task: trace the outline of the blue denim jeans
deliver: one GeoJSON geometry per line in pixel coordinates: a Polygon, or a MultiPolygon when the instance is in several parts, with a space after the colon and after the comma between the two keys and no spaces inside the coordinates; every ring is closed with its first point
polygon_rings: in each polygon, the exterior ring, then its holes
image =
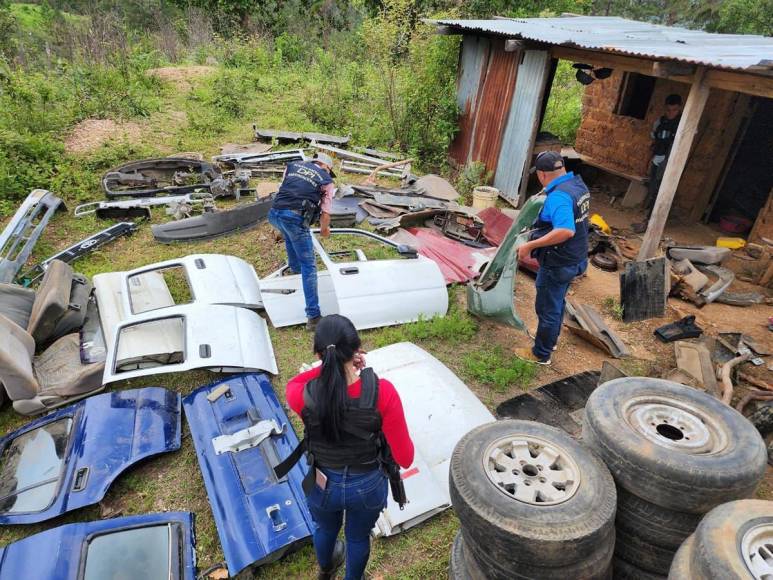
{"type": "Polygon", "coordinates": [[[310,230],[304,223],[301,215],[291,210],[275,209],[271,208],[268,215],[268,220],[284,237],[288,259],[288,266],[293,272],[301,274],[306,307],[305,309],[307,318],[315,318],[321,315],[319,304],[316,259],[310,230]]]}
{"type": "Polygon", "coordinates": [[[315,484],[307,499],[311,513],[316,524],[313,539],[318,562],[321,568],[329,568],[336,540],[345,514],[346,562],[345,580],[361,580],[370,555],[370,532],[387,502],[388,481],[381,468],[364,473],[348,473],[348,469],[338,470],[321,469],[328,478],[325,491],[321,489],[315,484]]]}
{"type": "Polygon", "coordinates": [[[565,298],[571,281],[576,277],[584,273],[588,264],[587,259],[579,263],[567,266],[553,267],[540,266],[536,280],[536,295],[535,308],[538,319],[538,327],[532,352],[540,361],[549,359],[556,344],[561,330],[565,307],[565,298]]]}

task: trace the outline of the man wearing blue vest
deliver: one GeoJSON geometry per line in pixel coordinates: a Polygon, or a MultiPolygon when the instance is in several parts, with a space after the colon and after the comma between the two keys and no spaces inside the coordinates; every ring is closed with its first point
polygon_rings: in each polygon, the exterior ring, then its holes
{"type": "Polygon", "coordinates": [[[310,225],[319,220],[322,237],[328,237],[330,233],[330,214],[335,188],[333,181],[333,162],[330,156],[318,152],[311,161],[291,162],[287,167],[281,184],[268,215],[268,220],[284,237],[288,259],[288,266],[291,273],[301,274],[307,317],[306,329],[313,331],[321,317],[318,294],[316,259],[311,234],[310,225]]]}
{"type": "Polygon", "coordinates": [[[529,240],[518,248],[518,259],[523,260],[531,254],[538,260],[540,267],[537,275],[535,308],[538,318],[538,327],[532,348],[515,349],[519,357],[545,365],[549,365],[560,334],[564,312],[566,295],[571,281],[584,273],[587,267],[588,243],[588,218],[590,202],[590,193],[581,178],[565,170],[563,157],[557,152],[547,151],[539,154],[531,171],[535,172],[547,195],[544,205],[535,222],[529,240]]]}

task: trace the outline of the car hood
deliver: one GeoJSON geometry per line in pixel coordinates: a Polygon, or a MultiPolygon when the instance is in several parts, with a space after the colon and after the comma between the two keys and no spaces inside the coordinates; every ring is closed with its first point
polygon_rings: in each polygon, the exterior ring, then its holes
{"type": "Polygon", "coordinates": [[[202,387],[185,398],[183,404],[229,572],[232,576],[251,564],[262,564],[276,560],[310,539],[313,524],[301,485],[307,467],[302,460],[281,480],[276,479],[273,468],[297,446],[298,440],[285,412],[278,400],[267,375],[259,372],[240,375],[202,387]],[[213,439],[241,433],[263,421],[273,421],[284,432],[268,436],[257,445],[238,451],[217,452],[213,439]]]}
{"type": "Polygon", "coordinates": [[[128,528],[149,526],[161,524],[178,524],[181,531],[182,580],[193,580],[195,576],[195,564],[193,522],[193,514],[186,512],[166,512],[168,513],[149,514],[90,522],[82,522],[63,525],[28,537],[0,548],[0,580],[17,580],[23,578],[56,579],[72,579],[78,577],[86,541],[95,534],[101,534],[128,528]]]}
{"type": "Polygon", "coordinates": [[[148,457],[179,449],[181,428],[180,395],[162,388],[149,387],[102,394],[88,398],[33,421],[0,439],[0,450],[4,450],[11,441],[24,433],[60,419],[71,417],[73,421],[65,453],[63,468],[53,502],[44,511],[7,514],[0,515],[0,524],[24,524],[44,521],[64,513],[99,502],[115,479],[127,468],[148,457]]]}

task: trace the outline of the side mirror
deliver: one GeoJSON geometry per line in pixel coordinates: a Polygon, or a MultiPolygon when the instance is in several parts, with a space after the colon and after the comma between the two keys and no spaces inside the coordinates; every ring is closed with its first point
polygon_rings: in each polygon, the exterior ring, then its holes
{"type": "Polygon", "coordinates": [[[415,259],[418,257],[418,253],[416,249],[412,247],[405,244],[398,244],[397,249],[399,255],[405,258],[415,259]]]}

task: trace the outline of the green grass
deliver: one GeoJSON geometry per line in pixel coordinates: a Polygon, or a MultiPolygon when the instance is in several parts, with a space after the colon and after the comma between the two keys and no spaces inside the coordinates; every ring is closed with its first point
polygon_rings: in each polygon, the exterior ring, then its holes
{"type": "Polygon", "coordinates": [[[604,311],[614,318],[616,320],[622,320],[623,313],[623,309],[621,304],[617,298],[610,296],[603,299],[602,306],[604,311]]]}
{"type": "Polygon", "coordinates": [[[537,375],[537,364],[517,358],[513,354],[505,352],[501,346],[497,345],[492,348],[484,347],[464,355],[462,360],[465,373],[475,380],[490,387],[499,393],[504,393],[515,387],[524,387],[537,375]]]}
{"type": "MultiPolygon", "coordinates": [[[[50,17],[45,7],[39,4],[19,3],[11,3],[9,7],[11,13],[14,17],[22,30],[29,33],[38,33],[45,28],[50,17]]],[[[88,22],[88,17],[63,11],[60,13],[65,21],[70,24],[84,24],[88,22]]],[[[49,13],[54,12],[49,9],[49,13]]]]}

